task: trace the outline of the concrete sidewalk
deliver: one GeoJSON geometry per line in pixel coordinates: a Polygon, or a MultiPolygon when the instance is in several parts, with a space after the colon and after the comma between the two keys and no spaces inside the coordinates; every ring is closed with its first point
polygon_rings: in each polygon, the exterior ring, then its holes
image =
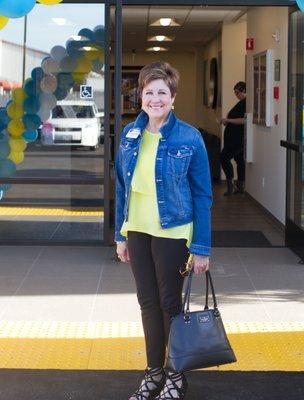
{"type": "MultiPolygon", "coordinates": [[[[85,399],[124,400],[136,388],[145,360],[139,310],[137,304],[133,279],[128,265],[115,262],[113,248],[79,247],[9,247],[0,247],[0,369],[0,399],[10,400],[49,399],[85,399]]],[[[213,250],[211,271],[213,276],[220,310],[233,346],[238,352],[238,363],[216,371],[198,371],[189,374],[190,384],[188,399],[228,400],[285,399],[299,400],[304,398],[303,386],[304,348],[303,302],[304,266],[298,263],[298,257],[287,248],[239,249],[218,248],[213,250]]],[[[193,289],[192,310],[200,308],[203,302],[203,285],[200,277],[195,277],[193,289]]]]}

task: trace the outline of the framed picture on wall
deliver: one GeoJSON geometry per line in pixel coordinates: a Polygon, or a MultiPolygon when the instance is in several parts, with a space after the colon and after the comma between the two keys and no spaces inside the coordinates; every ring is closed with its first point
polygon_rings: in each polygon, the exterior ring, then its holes
{"type": "Polygon", "coordinates": [[[253,57],[253,123],[269,127],[273,125],[273,53],[270,49],[261,53],[255,54],[253,57]]]}
{"type": "Polygon", "coordinates": [[[203,65],[203,105],[207,107],[208,107],[209,85],[209,75],[210,77],[209,71],[210,61],[208,60],[204,60],[203,65]]]}
{"type": "MultiPolygon", "coordinates": [[[[141,104],[138,87],[138,79],[139,73],[142,67],[122,67],[122,83],[121,87],[122,105],[122,115],[128,115],[137,114],[141,108],[141,104]]],[[[114,69],[111,69],[111,110],[113,113],[114,109],[114,69]]]]}

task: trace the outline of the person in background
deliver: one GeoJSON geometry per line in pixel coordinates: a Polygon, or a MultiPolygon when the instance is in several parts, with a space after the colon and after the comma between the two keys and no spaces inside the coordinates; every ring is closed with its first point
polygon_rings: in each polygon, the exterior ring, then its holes
{"type": "Polygon", "coordinates": [[[182,294],[183,278],[179,271],[187,261],[190,252],[193,256],[192,265],[195,273],[202,273],[208,270],[211,243],[210,210],[212,198],[208,158],[200,133],[190,125],[178,119],[172,111],[176,95],[179,78],[179,73],[166,62],[154,62],[144,67],[139,74],[139,90],[142,102],[142,110],[135,121],[125,127],[122,133],[116,164],[116,207],[115,238],[117,245],[117,254],[122,262],[130,262],[136,284],[138,301],[140,306],[146,347],[147,367],[140,385],[129,400],[164,399],[183,399],[187,389],[187,381],[184,374],[171,372],[164,370],[165,353],[169,334],[171,318],[180,313],[182,308],[182,294]]]}
{"type": "Polygon", "coordinates": [[[224,196],[240,193],[244,193],[245,185],[245,170],[244,147],[244,130],[246,107],[246,83],[241,81],[234,86],[234,93],[239,101],[229,112],[226,118],[221,119],[221,123],[225,126],[224,133],[224,146],[220,158],[222,167],[226,177],[227,185],[227,190],[224,194],[224,196]],[[236,188],[234,189],[233,181],[234,175],[233,166],[231,162],[232,157],[234,159],[237,165],[237,175],[236,188]]]}

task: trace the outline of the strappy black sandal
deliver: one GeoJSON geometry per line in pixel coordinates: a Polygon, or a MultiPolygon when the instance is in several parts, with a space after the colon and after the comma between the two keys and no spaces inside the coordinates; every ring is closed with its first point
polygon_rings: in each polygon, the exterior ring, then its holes
{"type": "Polygon", "coordinates": [[[145,371],[144,377],[139,388],[128,400],[134,399],[139,400],[151,400],[155,398],[160,392],[165,382],[166,376],[163,368],[147,368],[145,371]],[[161,379],[156,379],[157,376],[158,378],[161,374],[161,379]]]}
{"type": "Polygon", "coordinates": [[[186,378],[183,373],[170,373],[170,371],[167,375],[167,378],[164,386],[162,390],[155,400],[169,400],[173,399],[177,400],[181,400],[185,398],[186,393],[188,385],[186,378]],[[177,385],[177,382],[182,382],[181,386],[177,385]],[[177,395],[178,397],[174,396],[177,395]]]}

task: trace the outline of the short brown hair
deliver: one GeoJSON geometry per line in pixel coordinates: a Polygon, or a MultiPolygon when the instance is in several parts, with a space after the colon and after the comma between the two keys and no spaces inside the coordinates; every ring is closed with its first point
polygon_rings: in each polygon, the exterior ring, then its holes
{"type": "Polygon", "coordinates": [[[179,72],[168,63],[158,61],[160,62],[153,62],[143,67],[140,72],[138,80],[140,97],[144,88],[144,87],[154,80],[161,79],[166,83],[170,90],[172,97],[176,95],[179,79],[179,72]]]}

